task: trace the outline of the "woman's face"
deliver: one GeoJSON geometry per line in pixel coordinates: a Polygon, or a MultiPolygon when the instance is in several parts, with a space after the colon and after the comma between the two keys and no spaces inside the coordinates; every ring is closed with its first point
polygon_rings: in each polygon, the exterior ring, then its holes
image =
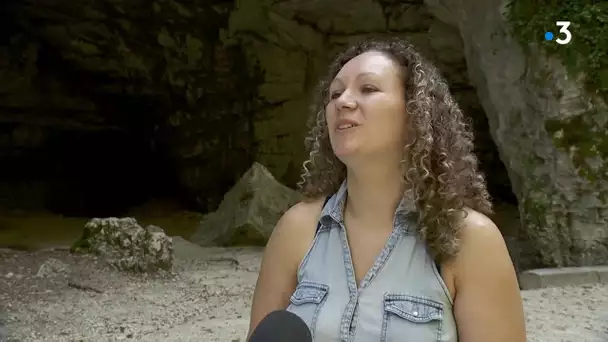
{"type": "Polygon", "coordinates": [[[352,59],[343,66],[330,85],[328,103],[326,109],[326,117],[331,144],[334,152],[339,159],[346,164],[355,157],[365,156],[380,157],[386,156],[393,157],[397,154],[400,159],[405,141],[406,117],[405,92],[400,69],[390,58],[379,52],[366,52],[352,59]]]}

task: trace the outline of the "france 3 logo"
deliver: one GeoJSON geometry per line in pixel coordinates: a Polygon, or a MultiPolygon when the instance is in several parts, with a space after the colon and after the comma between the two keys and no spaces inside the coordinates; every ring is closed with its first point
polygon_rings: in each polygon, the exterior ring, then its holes
{"type": "Polygon", "coordinates": [[[572,38],[572,34],[569,29],[571,22],[569,21],[556,21],[556,25],[559,29],[557,36],[552,31],[545,32],[544,36],[546,41],[551,41],[555,40],[555,42],[561,45],[568,44],[572,38]]]}

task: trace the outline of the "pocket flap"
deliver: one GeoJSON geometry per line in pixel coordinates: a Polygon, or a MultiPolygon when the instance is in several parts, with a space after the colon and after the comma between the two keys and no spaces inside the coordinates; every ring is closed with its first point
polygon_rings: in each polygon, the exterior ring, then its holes
{"type": "Polygon", "coordinates": [[[328,291],[328,286],[323,284],[315,283],[306,281],[298,284],[291,298],[291,302],[296,305],[307,303],[321,304],[328,291]]]}
{"type": "Polygon", "coordinates": [[[441,320],[443,317],[443,303],[426,298],[402,294],[386,294],[384,300],[384,305],[385,311],[390,312],[406,320],[417,323],[424,323],[436,320],[441,320]]]}

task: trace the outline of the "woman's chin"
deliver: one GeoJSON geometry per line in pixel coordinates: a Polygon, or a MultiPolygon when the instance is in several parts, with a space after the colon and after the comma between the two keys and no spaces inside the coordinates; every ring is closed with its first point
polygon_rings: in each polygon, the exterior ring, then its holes
{"type": "Polygon", "coordinates": [[[356,156],[358,151],[357,149],[350,147],[339,147],[341,148],[336,148],[334,149],[334,153],[338,159],[342,160],[343,162],[356,156]]]}

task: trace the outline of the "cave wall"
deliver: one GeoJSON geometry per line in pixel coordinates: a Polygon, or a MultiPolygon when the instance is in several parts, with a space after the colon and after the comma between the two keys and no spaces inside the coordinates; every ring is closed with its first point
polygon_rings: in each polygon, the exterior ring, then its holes
{"type": "Polygon", "coordinates": [[[585,90],[584,81],[576,74],[568,73],[560,61],[546,55],[533,43],[528,54],[510,32],[505,0],[413,0],[407,1],[373,0],[298,1],[294,0],[183,1],[101,0],[94,2],[11,0],[3,3],[0,51],[0,173],[0,204],[21,202],[27,207],[45,207],[71,199],[71,208],[90,201],[96,207],[126,193],[154,196],[152,189],[164,188],[199,211],[213,210],[230,187],[255,160],[267,166],[278,179],[289,185],[295,185],[304,156],[303,144],[311,92],[329,60],[352,41],[368,37],[399,36],[410,40],[443,71],[464,112],[473,119],[476,132],[476,150],[488,179],[490,191],[498,202],[519,203],[519,211],[506,211],[507,224],[498,224],[506,235],[518,235],[522,249],[530,253],[524,268],[535,266],[596,264],[608,261],[606,147],[607,108],[603,99],[585,90]],[[521,216],[521,226],[511,221],[521,216]]]}
{"type": "MultiPolygon", "coordinates": [[[[85,4],[59,0],[43,3],[25,0],[11,0],[8,15],[11,20],[2,49],[6,61],[0,69],[13,80],[0,91],[0,123],[4,125],[4,140],[0,140],[0,151],[13,151],[18,132],[25,132],[34,139],[38,130],[60,136],[76,144],[78,135],[90,136],[90,162],[121,163],[123,170],[137,168],[136,174],[150,176],[136,179],[149,187],[174,187],[174,194],[199,211],[213,210],[225,193],[254,160],[266,165],[279,180],[291,186],[295,185],[305,153],[303,145],[311,93],[330,59],[353,41],[368,37],[401,36],[415,43],[424,54],[441,66],[465,112],[472,117],[478,131],[477,145],[483,168],[495,175],[490,181],[493,192],[513,201],[509,182],[487,129],[486,117],[467,75],[462,40],[454,27],[434,18],[421,1],[298,1],[250,0],[202,2],[183,2],[168,0],[149,2],[134,0],[120,2],[105,0],[85,4]],[[93,145],[103,143],[103,139],[123,139],[124,156],[113,160],[102,157],[93,145]],[[126,144],[135,144],[140,139],[139,148],[130,147],[133,158],[129,161],[126,144]]],[[[56,159],[74,160],[79,153],[69,150],[48,152],[47,140],[39,140],[37,146],[22,155],[54,154],[56,159]]],[[[141,191],[147,186],[127,187],[135,177],[106,171],[107,179],[116,178],[115,190],[122,181],[125,191],[141,191]]],[[[25,190],[30,199],[50,197],[42,190],[50,184],[41,180],[38,195],[25,190]]],[[[81,174],[76,167],[62,173],[81,174]]],[[[43,160],[37,169],[50,169],[43,160]]],[[[79,195],[66,192],[64,196],[76,199],[79,195]]]]}
{"type": "Polygon", "coordinates": [[[487,118],[477,96],[476,90],[468,79],[463,43],[457,28],[435,18],[422,1],[381,1],[365,0],[301,1],[241,0],[230,16],[228,28],[220,33],[225,44],[237,44],[245,49],[250,64],[257,66],[263,75],[257,94],[260,105],[256,112],[254,127],[257,160],[268,167],[275,176],[292,186],[298,180],[300,163],[304,159],[303,140],[309,112],[309,102],[318,80],[333,57],[355,41],[368,38],[397,37],[405,38],[414,43],[425,56],[435,62],[449,81],[451,89],[466,114],[471,117],[476,131],[476,148],[482,162],[482,168],[493,175],[489,180],[492,193],[500,200],[515,204],[515,198],[511,191],[508,176],[496,151],[496,147],[488,130],[487,118]]]}
{"type": "MultiPolygon", "coordinates": [[[[0,152],[15,171],[21,168],[7,155],[17,153],[20,133],[25,133],[31,141],[39,130],[48,136],[72,137],[71,144],[83,144],[81,136],[89,137],[89,144],[90,158],[82,161],[109,165],[105,168],[117,172],[96,173],[117,185],[112,187],[118,194],[147,190],[118,186],[122,179],[125,186],[145,178],[147,188],[174,187],[174,194],[201,211],[218,202],[227,188],[250,166],[255,154],[252,136],[252,124],[257,86],[256,73],[247,71],[245,57],[238,45],[227,46],[219,42],[219,29],[226,26],[234,2],[182,3],[171,1],[146,2],[142,1],[79,3],[64,1],[41,2],[13,0],[9,2],[3,13],[5,27],[0,70],[5,81],[0,92],[0,124],[4,133],[0,142],[0,152]],[[123,145],[112,143],[108,140],[123,140],[123,145]],[[104,154],[124,157],[104,158],[104,154]],[[135,168],[137,176],[128,176],[135,168]],[[94,150],[105,142],[108,146],[94,150]]],[[[49,174],[37,183],[34,177],[20,187],[11,179],[6,179],[3,185],[9,195],[26,191],[19,206],[39,206],[48,201],[49,174]],[[35,182],[37,191],[30,191],[35,182]]],[[[43,139],[20,155],[32,162],[36,155],[50,153],[48,141],[43,139]]],[[[54,149],[55,159],[76,159],[77,151],[54,149]]],[[[43,173],[50,173],[53,166],[40,159],[34,167],[43,173]]],[[[71,186],[77,193],[79,185],[71,186]]]]}
{"type": "MultiPolygon", "coordinates": [[[[475,1],[471,0],[425,0],[430,9],[439,19],[457,26],[463,39],[469,76],[475,86],[488,118],[491,132],[507,168],[515,194],[518,198],[522,227],[518,235],[523,249],[528,253],[524,267],[585,265],[604,264],[608,263],[608,181],[606,132],[608,127],[608,107],[599,92],[588,92],[584,73],[572,73],[567,71],[562,61],[546,54],[541,44],[555,44],[555,42],[542,42],[540,32],[538,41],[529,40],[522,44],[514,35],[507,20],[509,12],[508,1],[500,0],[475,1]]],[[[582,66],[590,56],[582,55],[572,44],[559,47],[567,54],[580,60],[582,66]]],[[[602,3],[597,1],[594,11],[585,12],[590,21],[596,14],[598,21],[606,14],[600,9],[602,3]]],[[[572,31],[590,29],[597,23],[581,28],[577,22],[573,22],[572,31]]],[[[537,3],[517,1],[524,6],[533,6],[537,3]]],[[[568,9],[571,3],[567,1],[560,5],[568,9]]],[[[548,20],[539,8],[541,20],[548,20]]]]}

